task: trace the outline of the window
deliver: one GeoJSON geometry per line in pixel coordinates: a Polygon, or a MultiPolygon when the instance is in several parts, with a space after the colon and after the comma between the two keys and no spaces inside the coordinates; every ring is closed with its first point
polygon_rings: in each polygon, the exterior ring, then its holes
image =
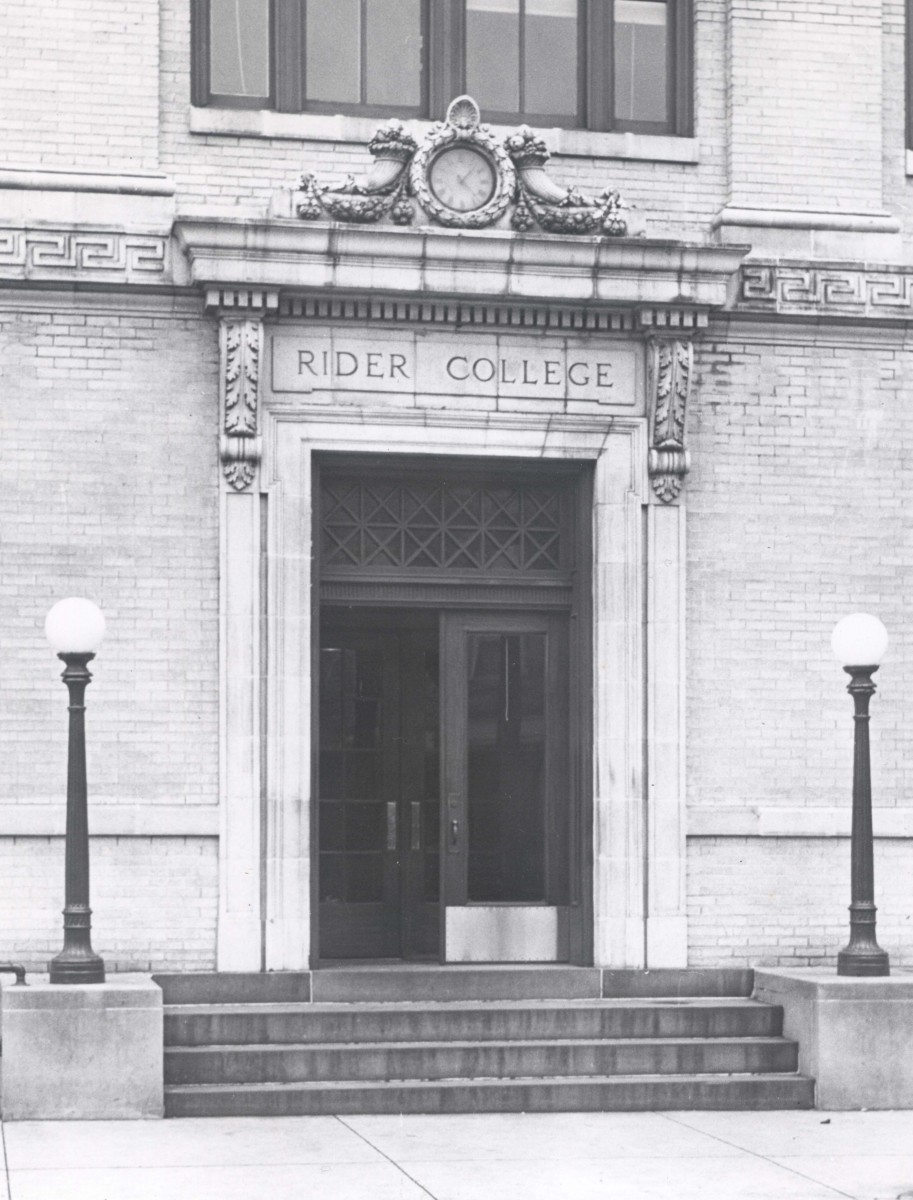
{"type": "Polygon", "coordinates": [[[193,104],[275,109],[279,111],[441,118],[452,97],[467,91],[478,101],[486,120],[502,123],[687,135],[691,133],[691,0],[192,0],[194,56],[193,104]]]}

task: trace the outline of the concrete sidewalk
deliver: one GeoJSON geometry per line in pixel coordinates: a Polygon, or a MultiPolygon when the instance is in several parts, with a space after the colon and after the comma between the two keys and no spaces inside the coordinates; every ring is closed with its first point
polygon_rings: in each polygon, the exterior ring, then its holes
{"type": "Polygon", "coordinates": [[[823,1200],[846,1196],[859,1200],[913,1200],[913,1112],[824,1113],[806,1112],[712,1112],[242,1118],[159,1121],[7,1123],[3,1128],[6,1172],[0,1186],[1,1200],[320,1200],[563,1200],[823,1200]]]}

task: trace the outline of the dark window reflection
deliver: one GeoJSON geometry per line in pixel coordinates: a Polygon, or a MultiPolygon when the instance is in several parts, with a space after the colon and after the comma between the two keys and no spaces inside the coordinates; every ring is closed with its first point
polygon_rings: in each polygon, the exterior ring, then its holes
{"type": "Polygon", "coordinates": [[[327,647],[321,649],[319,783],[320,898],[324,901],[360,903],[381,901],[383,889],[382,867],[385,838],[382,707],[383,659],[378,647],[327,647]]]}
{"type": "Polygon", "coordinates": [[[540,901],[545,899],[545,750],[546,634],[510,634],[471,634],[468,641],[468,799],[469,835],[468,895],[471,901],[508,902],[540,901]]]}

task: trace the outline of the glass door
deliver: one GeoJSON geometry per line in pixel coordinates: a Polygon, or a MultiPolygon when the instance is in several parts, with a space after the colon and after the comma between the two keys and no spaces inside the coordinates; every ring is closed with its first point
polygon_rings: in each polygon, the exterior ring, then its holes
{"type": "Polygon", "coordinates": [[[438,637],[435,617],[369,610],[326,610],[322,617],[320,655],[317,856],[319,909],[320,959],[407,959],[439,956],[439,794],[438,637]]]}
{"type": "Polygon", "coordinates": [[[568,706],[568,628],[565,614],[513,613],[446,613],[443,632],[444,826],[443,846],[448,958],[473,958],[490,952],[491,958],[520,959],[527,953],[554,960],[567,956],[566,907],[569,902],[570,852],[575,790],[569,775],[568,706]],[[533,908],[550,909],[548,914],[525,911],[533,908]]]}

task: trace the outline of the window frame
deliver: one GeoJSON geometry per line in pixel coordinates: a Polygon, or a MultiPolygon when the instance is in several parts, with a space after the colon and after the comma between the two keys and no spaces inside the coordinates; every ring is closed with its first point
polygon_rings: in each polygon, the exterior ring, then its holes
{"type": "MultiPolygon", "coordinates": [[[[246,97],[215,94],[210,91],[210,0],[191,0],[191,102],[194,106],[245,109],[267,109],[282,113],[441,120],[451,99],[465,91],[465,0],[421,0],[422,37],[426,48],[423,55],[420,105],[411,107],[344,103],[307,100],[305,70],[306,0],[269,0],[270,96],[246,97]]],[[[542,127],[558,126],[569,130],[693,137],[693,0],[667,0],[667,122],[616,121],[614,111],[614,0],[578,0],[578,110],[573,125],[564,117],[539,114],[484,113],[489,122],[500,124],[532,123],[542,127]],[[613,70],[599,71],[599,62],[613,63],[613,70]]],[[[908,95],[913,96],[913,87],[908,83],[908,95]]],[[[913,3],[908,5],[908,23],[913,3]]]]}

